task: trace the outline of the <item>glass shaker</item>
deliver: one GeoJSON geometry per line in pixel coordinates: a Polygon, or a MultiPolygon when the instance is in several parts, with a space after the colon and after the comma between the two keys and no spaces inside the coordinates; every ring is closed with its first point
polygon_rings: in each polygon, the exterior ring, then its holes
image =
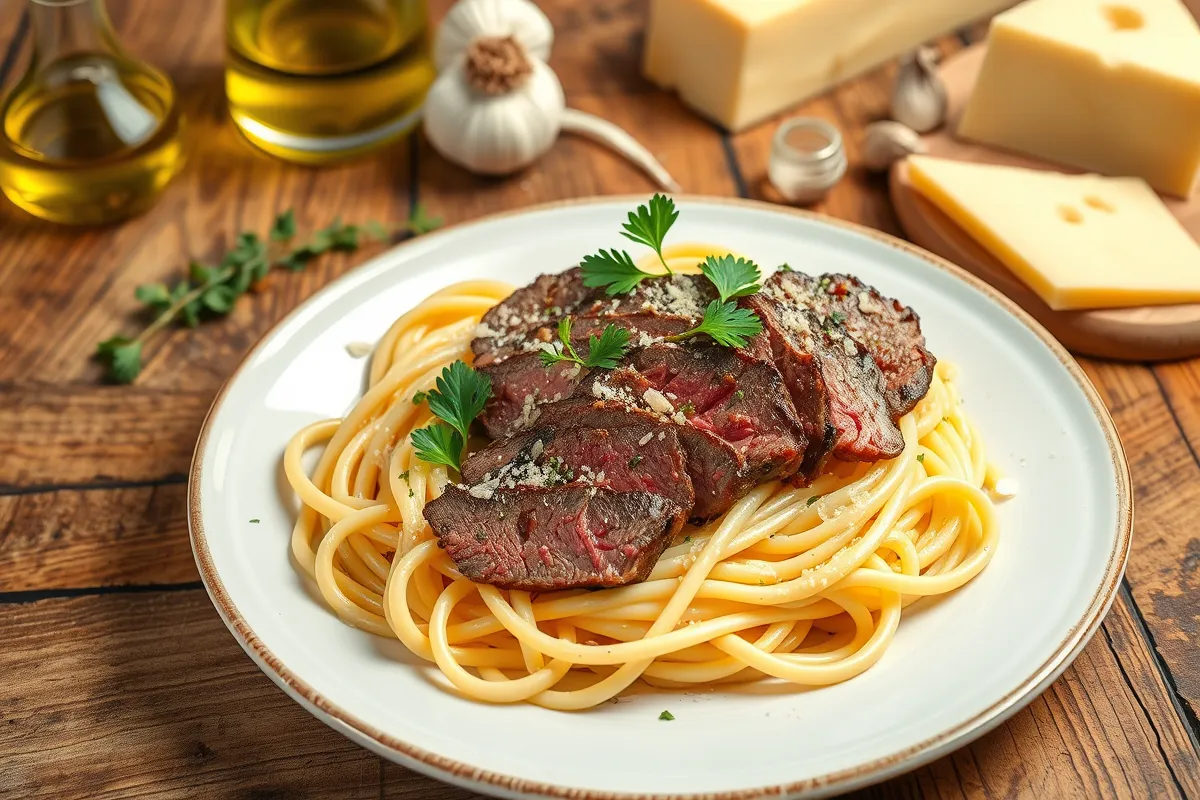
{"type": "Polygon", "coordinates": [[[268,153],[296,162],[319,164],[356,155],[403,136],[416,125],[425,93],[435,77],[429,38],[427,0],[227,0],[227,45],[226,90],[232,119],[250,141],[268,153]]]}
{"type": "Polygon", "coordinates": [[[39,217],[57,222],[84,224],[107,223],[142,212],[150,206],[182,165],[184,154],[181,138],[183,126],[174,86],[162,72],[126,53],[117,41],[102,0],[28,0],[33,47],[28,69],[0,108],[0,188],[16,205],[39,217]]]}

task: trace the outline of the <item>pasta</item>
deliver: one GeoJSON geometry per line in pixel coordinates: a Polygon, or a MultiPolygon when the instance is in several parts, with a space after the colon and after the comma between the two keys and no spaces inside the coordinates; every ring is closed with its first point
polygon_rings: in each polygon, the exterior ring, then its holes
{"type": "Polygon", "coordinates": [[[951,365],[939,362],[928,396],[898,423],[906,441],[902,456],[887,462],[838,465],[804,489],[774,482],[759,486],[716,521],[683,530],[644,582],[619,588],[534,594],[473,583],[460,575],[427,526],[421,509],[451,481],[446,469],[416,460],[408,435],[431,421],[428,407],[411,401],[415,393],[430,389],[443,367],[458,359],[470,361],[470,343],[482,314],[512,291],[499,282],[470,281],[439,291],[395,322],[376,348],[365,395],[345,418],[319,422],[300,431],[285,449],[284,470],[302,505],[290,541],[295,559],[341,619],[370,633],[397,638],[417,656],[435,663],[459,692],[482,701],[502,703],[525,701],[552,709],[582,710],[612,699],[637,681],[657,687],[674,688],[774,678],[806,686],[833,684],[856,676],[877,662],[897,632],[903,607],[919,598],[952,592],[980,573],[994,553],[1000,531],[988,489],[995,481],[977,431],[963,414],[951,365]],[[311,475],[304,469],[304,452],[319,447],[322,453],[311,475]]]}

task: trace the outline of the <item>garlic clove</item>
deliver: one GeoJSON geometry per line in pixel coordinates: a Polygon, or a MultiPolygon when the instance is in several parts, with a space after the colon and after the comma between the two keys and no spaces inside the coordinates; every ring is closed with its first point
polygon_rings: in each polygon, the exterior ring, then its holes
{"type": "Polygon", "coordinates": [[[439,27],[434,41],[434,61],[439,73],[444,72],[455,61],[463,56],[472,42],[481,37],[512,37],[522,45],[528,54],[542,61],[548,61],[554,38],[553,27],[544,13],[531,0],[460,0],[448,12],[439,27]]]}
{"type": "Polygon", "coordinates": [[[923,47],[910,54],[903,60],[894,85],[891,100],[891,115],[893,119],[920,133],[930,132],[945,123],[948,109],[948,99],[946,89],[936,68],[936,51],[929,47],[923,47]]]}
{"type": "Polygon", "coordinates": [[[872,171],[885,171],[894,163],[912,154],[920,154],[926,152],[927,148],[916,131],[901,123],[887,120],[871,123],[866,127],[862,143],[862,163],[865,168],[872,171]]]}

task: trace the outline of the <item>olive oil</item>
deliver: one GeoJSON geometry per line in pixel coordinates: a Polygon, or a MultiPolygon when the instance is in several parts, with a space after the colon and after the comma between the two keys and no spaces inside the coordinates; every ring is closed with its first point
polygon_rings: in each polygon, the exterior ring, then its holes
{"type": "Polygon", "coordinates": [[[435,75],[428,37],[426,0],[228,0],[226,89],[232,118],[249,140],[264,150],[282,158],[307,163],[321,163],[355,155],[407,134],[415,126],[424,96],[435,75]]]}
{"type": "Polygon", "coordinates": [[[160,72],[127,56],[115,42],[101,0],[83,0],[54,4],[35,2],[30,5],[35,47],[28,71],[0,109],[0,189],[18,206],[35,215],[56,222],[79,224],[107,223],[142,212],[152,204],[183,163],[182,124],[172,83],[160,72]]]}

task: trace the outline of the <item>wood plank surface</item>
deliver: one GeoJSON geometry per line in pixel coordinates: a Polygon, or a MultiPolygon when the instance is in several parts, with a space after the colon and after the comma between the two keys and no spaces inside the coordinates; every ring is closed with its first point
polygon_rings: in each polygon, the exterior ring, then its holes
{"type": "MultiPolygon", "coordinates": [[[[421,136],[357,162],[318,171],[263,157],[242,140],[228,120],[223,97],[223,26],[220,3],[177,4],[166,0],[108,0],[110,10],[128,49],[167,70],[178,84],[190,127],[188,167],[149,214],[120,226],[75,230],[39,223],[0,200],[0,642],[0,797],[443,798],[473,797],[378,759],[329,730],[276,690],[234,643],[198,585],[185,531],[183,477],[207,404],[250,345],[295,304],[374,252],[322,258],[302,273],[276,275],[266,289],[243,300],[228,318],[193,331],[174,331],[151,346],[145,372],[135,387],[106,386],[90,356],[96,340],[137,326],[134,286],[177,276],[189,258],[215,259],[242,229],[264,230],[278,211],[295,207],[301,229],[322,226],[338,215],[349,221],[404,219],[416,200],[450,223],[557,199],[654,190],[648,177],[594,143],[565,135],[538,163],[509,178],[480,179],[443,160],[421,136]]],[[[1028,708],[979,741],[927,767],[855,795],[876,798],[1200,797],[1197,707],[1200,695],[1200,546],[1193,511],[1200,503],[1200,361],[1150,367],[1087,362],[1085,366],[1112,410],[1125,444],[1136,484],[1137,522],[1126,586],[1100,632],[1066,674],[1028,708]]],[[[852,163],[849,175],[816,209],[896,233],[884,182],[857,167],[859,137],[866,123],[885,116],[893,63],[737,136],[726,135],[639,76],[646,0],[547,0],[541,3],[557,30],[553,58],[570,106],[609,118],[646,143],[688,192],[778,199],[764,179],[771,136],[779,119],[798,114],[820,115],[843,129],[852,163]]],[[[0,3],[0,84],[11,83],[24,68],[23,3],[0,3]]],[[[985,35],[982,24],[937,41],[944,54],[985,35]]],[[[430,0],[437,17],[451,0],[430,0]]]]}

